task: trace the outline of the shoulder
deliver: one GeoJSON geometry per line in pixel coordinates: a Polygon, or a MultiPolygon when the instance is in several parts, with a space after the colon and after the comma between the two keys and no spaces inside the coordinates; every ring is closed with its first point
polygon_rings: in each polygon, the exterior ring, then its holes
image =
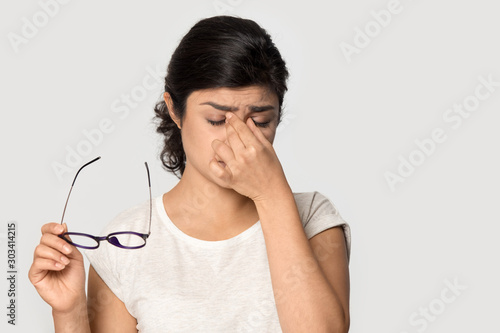
{"type": "Polygon", "coordinates": [[[313,192],[295,192],[293,193],[296,204],[303,223],[305,225],[312,219],[328,215],[340,215],[337,209],[334,205],[326,196],[319,192],[315,191],[313,192]]]}
{"type": "Polygon", "coordinates": [[[349,224],[344,220],[335,206],[330,199],[321,193],[315,191],[313,192],[293,192],[294,197],[301,221],[303,225],[307,238],[310,239],[319,233],[333,227],[341,227],[343,230],[349,254],[350,252],[351,234],[349,224]]]}

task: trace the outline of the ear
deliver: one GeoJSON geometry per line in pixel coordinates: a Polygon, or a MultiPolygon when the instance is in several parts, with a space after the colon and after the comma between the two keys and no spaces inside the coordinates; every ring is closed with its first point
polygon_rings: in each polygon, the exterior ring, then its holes
{"type": "Polygon", "coordinates": [[[172,119],[176,124],[179,129],[181,129],[180,123],[181,125],[180,119],[175,115],[173,103],[172,99],[169,93],[167,92],[166,91],[163,95],[164,100],[167,106],[169,114],[172,119]]]}

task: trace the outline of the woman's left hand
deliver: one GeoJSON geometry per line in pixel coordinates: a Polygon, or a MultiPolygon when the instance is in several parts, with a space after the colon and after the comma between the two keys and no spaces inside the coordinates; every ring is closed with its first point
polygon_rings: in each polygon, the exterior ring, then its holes
{"type": "Polygon", "coordinates": [[[220,186],[233,189],[239,193],[248,197],[255,202],[271,198],[278,191],[290,189],[280,162],[272,145],[256,126],[251,118],[247,119],[246,124],[237,116],[228,111],[225,125],[228,144],[218,140],[212,141],[212,147],[217,155],[226,165],[221,165],[215,157],[210,161],[209,166],[220,186]]]}

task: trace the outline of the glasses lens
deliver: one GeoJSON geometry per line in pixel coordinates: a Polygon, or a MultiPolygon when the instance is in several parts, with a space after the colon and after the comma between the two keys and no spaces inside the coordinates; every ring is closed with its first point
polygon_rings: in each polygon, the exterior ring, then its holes
{"type": "Polygon", "coordinates": [[[76,246],[80,246],[86,248],[93,248],[97,247],[99,243],[95,239],[88,235],[77,233],[66,233],[64,236],[65,239],[69,240],[72,244],[76,246]]]}
{"type": "Polygon", "coordinates": [[[119,247],[127,247],[134,248],[141,247],[145,245],[146,241],[143,237],[138,235],[134,233],[124,232],[120,233],[113,233],[108,236],[108,241],[112,244],[119,247]]]}

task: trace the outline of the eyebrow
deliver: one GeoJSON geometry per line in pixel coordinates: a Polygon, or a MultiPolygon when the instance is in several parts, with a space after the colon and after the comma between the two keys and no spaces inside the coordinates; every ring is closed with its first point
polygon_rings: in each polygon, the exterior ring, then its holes
{"type": "MultiPolygon", "coordinates": [[[[200,104],[201,105],[209,105],[216,109],[223,111],[237,111],[238,109],[239,108],[228,106],[220,105],[213,102],[205,102],[200,104]]],[[[275,109],[273,105],[255,106],[251,105],[249,108],[251,112],[262,112],[275,109]]]]}

